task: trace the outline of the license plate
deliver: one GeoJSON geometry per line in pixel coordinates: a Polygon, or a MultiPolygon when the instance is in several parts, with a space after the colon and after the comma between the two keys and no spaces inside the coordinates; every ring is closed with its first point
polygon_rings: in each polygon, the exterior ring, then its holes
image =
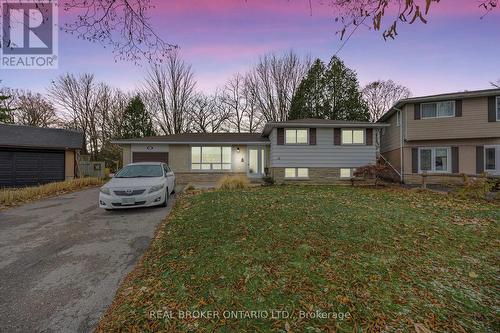
{"type": "Polygon", "coordinates": [[[122,198],[122,205],[134,205],[135,203],[135,198],[122,198]]]}

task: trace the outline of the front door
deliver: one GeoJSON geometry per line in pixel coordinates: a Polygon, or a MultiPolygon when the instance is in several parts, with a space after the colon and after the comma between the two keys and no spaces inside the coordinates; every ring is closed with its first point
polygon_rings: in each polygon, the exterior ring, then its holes
{"type": "Polygon", "coordinates": [[[248,147],[248,167],[247,172],[249,177],[260,177],[264,176],[265,162],[265,147],[248,147]]]}

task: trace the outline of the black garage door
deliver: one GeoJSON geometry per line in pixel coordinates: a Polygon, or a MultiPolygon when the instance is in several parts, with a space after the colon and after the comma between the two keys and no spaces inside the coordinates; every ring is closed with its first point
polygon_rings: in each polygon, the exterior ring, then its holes
{"type": "Polygon", "coordinates": [[[0,187],[14,187],[29,186],[59,181],[65,180],[65,160],[64,151],[47,151],[8,149],[0,148],[0,187]]]}
{"type": "Polygon", "coordinates": [[[168,163],[168,153],[156,153],[138,152],[134,152],[132,157],[133,163],[144,162],[161,162],[169,164],[168,163]]]}

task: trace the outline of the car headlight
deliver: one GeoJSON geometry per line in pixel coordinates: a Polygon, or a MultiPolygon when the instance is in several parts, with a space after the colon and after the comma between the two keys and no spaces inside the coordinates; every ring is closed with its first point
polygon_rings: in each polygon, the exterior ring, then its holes
{"type": "Polygon", "coordinates": [[[109,188],[105,187],[101,187],[100,190],[101,193],[105,194],[110,195],[110,191],[109,188]]]}
{"type": "Polygon", "coordinates": [[[152,193],[160,190],[163,189],[164,185],[162,184],[158,185],[156,185],[151,187],[149,191],[149,193],[152,193]]]}

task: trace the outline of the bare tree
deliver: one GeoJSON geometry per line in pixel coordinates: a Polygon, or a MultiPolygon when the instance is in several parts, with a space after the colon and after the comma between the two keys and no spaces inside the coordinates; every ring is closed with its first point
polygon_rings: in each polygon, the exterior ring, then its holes
{"type": "Polygon", "coordinates": [[[259,109],[266,121],[283,121],[287,120],[292,99],[302,79],[307,72],[310,65],[310,60],[300,58],[294,51],[290,51],[280,56],[273,54],[264,55],[250,72],[247,78],[247,86],[251,95],[254,96],[259,109]]]}
{"type": "Polygon", "coordinates": [[[92,158],[96,158],[101,143],[100,128],[101,121],[100,118],[100,104],[104,93],[105,85],[96,82],[93,74],[83,74],[77,77],[71,74],[66,74],[57,78],[48,89],[49,95],[60,108],[68,126],[82,130],[86,141],[85,149],[89,152],[92,158]]]}
{"type": "MultiPolygon", "coordinates": [[[[331,6],[335,13],[335,22],[341,23],[341,29],[337,31],[341,40],[344,39],[348,40],[359,27],[364,26],[377,31],[382,31],[382,35],[385,40],[388,38],[394,39],[398,34],[398,25],[403,24],[412,24],[416,22],[427,23],[429,13],[432,5],[440,2],[442,0],[326,0],[318,0],[318,4],[331,6]]],[[[482,18],[498,6],[498,0],[480,0],[476,3],[480,8],[484,9],[485,13],[482,18]]],[[[312,0],[309,1],[312,12],[312,0]]]]}
{"type": "Polygon", "coordinates": [[[24,92],[19,96],[14,117],[17,124],[41,127],[49,127],[58,124],[59,122],[54,106],[39,93],[24,92]]]}
{"type": "Polygon", "coordinates": [[[258,132],[262,129],[263,121],[263,117],[261,112],[258,106],[258,101],[257,97],[253,92],[251,88],[251,80],[247,75],[245,78],[245,87],[243,91],[246,105],[246,109],[245,111],[247,122],[247,126],[248,132],[253,133],[258,132]]]}
{"type": "Polygon", "coordinates": [[[363,97],[368,106],[370,115],[370,121],[375,122],[398,101],[401,99],[407,98],[411,96],[411,92],[408,88],[398,84],[391,80],[384,81],[382,80],[377,80],[366,85],[362,91],[363,97]]]}
{"type": "Polygon", "coordinates": [[[202,133],[211,133],[222,132],[226,130],[225,126],[230,116],[226,109],[220,105],[218,96],[208,96],[198,92],[193,98],[193,102],[189,112],[189,125],[190,131],[202,133]]]}
{"type": "Polygon", "coordinates": [[[146,78],[144,86],[144,92],[146,104],[148,109],[157,121],[161,131],[165,134],[171,134],[182,133],[186,131],[188,123],[188,118],[187,116],[196,84],[191,66],[184,62],[177,51],[170,53],[164,65],[155,65],[151,66],[146,78]]]}
{"type": "Polygon", "coordinates": [[[238,133],[245,132],[244,128],[244,124],[247,106],[245,96],[245,78],[239,72],[230,78],[224,87],[221,94],[220,99],[222,106],[230,116],[229,118],[229,122],[232,128],[238,133]]]}

